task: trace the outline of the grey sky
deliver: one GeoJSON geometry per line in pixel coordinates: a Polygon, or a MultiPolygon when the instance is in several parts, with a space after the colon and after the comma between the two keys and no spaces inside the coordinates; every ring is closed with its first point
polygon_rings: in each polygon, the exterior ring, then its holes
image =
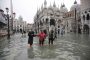
{"type": "MultiPolygon", "coordinates": [[[[27,21],[29,23],[33,23],[33,20],[35,13],[36,15],[37,7],[40,8],[41,8],[41,6],[44,2],[44,0],[13,0],[13,5],[14,9],[13,9],[16,13],[17,17],[16,15],[16,19],[20,14],[23,18],[23,20],[27,21]]],[[[49,6],[51,2],[52,6],[54,1],[55,1],[56,5],[58,6],[58,4],[60,8],[61,4],[62,2],[63,4],[63,0],[51,0],[47,0],[47,5],[49,6]]],[[[73,4],[75,0],[64,0],[65,5],[69,10],[70,8],[73,4]]],[[[80,0],[78,0],[77,1],[80,5],[80,0]]]]}

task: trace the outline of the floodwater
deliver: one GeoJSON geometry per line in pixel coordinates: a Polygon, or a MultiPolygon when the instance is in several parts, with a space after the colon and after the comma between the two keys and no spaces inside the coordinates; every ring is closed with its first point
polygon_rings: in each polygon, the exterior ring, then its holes
{"type": "Polygon", "coordinates": [[[0,39],[0,60],[90,60],[90,36],[86,34],[87,35],[73,34],[66,34],[63,36],[58,36],[58,38],[54,41],[54,45],[49,46],[48,43],[48,39],[45,40],[45,42],[44,46],[39,46],[38,41],[38,37],[34,37],[34,43],[32,47],[30,48],[28,44],[27,45],[28,39],[27,33],[26,35],[22,35],[18,33],[16,34],[11,36],[11,39],[7,39],[7,37],[1,38],[0,39]]]}

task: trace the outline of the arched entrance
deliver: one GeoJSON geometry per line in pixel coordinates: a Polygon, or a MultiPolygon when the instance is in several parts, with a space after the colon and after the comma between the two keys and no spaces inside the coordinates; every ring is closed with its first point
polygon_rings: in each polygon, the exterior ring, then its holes
{"type": "Polygon", "coordinates": [[[85,33],[89,34],[89,26],[85,24],[83,27],[84,34],[85,33]]]}
{"type": "Polygon", "coordinates": [[[47,29],[43,30],[45,34],[47,34],[47,30],[45,30],[47,29]]]}
{"type": "Polygon", "coordinates": [[[56,26],[55,28],[56,23],[55,19],[50,19],[50,28],[48,28],[54,31],[55,38],[57,38],[57,31],[56,26]]]}
{"type": "Polygon", "coordinates": [[[50,19],[50,26],[53,25],[55,26],[55,19],[50,19]]]}

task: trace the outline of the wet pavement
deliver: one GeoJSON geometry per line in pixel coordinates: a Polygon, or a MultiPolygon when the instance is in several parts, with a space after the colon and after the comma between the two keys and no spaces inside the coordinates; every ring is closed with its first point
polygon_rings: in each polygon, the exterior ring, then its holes
{"type": "Polygon", "coordinates": [[[32,48],[31,49],[27,43],[28,39],[28,36],[27,35],[23,35],[23,36],[20,34],[14,34],[16,35],[12,35],[11,37],[12,38],[8,40],[7,37],[3,38],[0,38],[0,60],[90,60],[90,36],[86,34],[87,35],[83,34],[85,35],[75,34],[66,34],[63,36],[58,36],[58,38],[54,41],[54,45],[50,46],[48,44],[48,39],[45,40],[45,45],[41,47],[38,45],[38,39],[36,36],[34,39],[34,44],[32,48]]]}

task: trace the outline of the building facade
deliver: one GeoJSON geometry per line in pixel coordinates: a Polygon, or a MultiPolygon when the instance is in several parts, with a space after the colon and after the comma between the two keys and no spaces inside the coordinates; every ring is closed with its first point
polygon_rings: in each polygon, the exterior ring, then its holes
{"type": "Polygon", "coordinates": [[[83,33],[87,33],[90,34],[90,0],[81,0],[81,17],[82,25],[83,33]]]}
{"type": "Polygon", "coordinates": [[[7,35],[7,27],[6,29],[7,24],[6,15],[5,15],[3,10],[1,8],[0,11],[0,35],[2,32],[2,34],[6,33],[7,35]]]}
{"type": "Polygon", "coordinates": [[[14,19],[13,24],[13,28],[14,32],[20,32],[27,31],[27,25],[26,21],[23,21],[23,19],[20,15],[18,19],[14,19]]]}
{"type": "Polygon", "coordinates": [[[44,6],[41,6],[41,9],[38,10],[34,18],[34,25],[35,29],[33,29],[37,32],[40,32],[40,30],[43,30],[47,32],[48,34],[49,30],[53,29],[51,30],[53,30],[57,33],[60,34],[62,29],[66,32],[72,32],[81,33],[82,28],[81,15],[81,5],[76,2],[78,1],[75,0],[73,5],[71,7],[69,12],[67,8],[66,8],[64,3],[60,5],[62,6],[60,8],[56,6],[55,1],[52,6],[51,4],[48,8],[47,5],[47,4],[46,0],[44,2],[44,6]]]}
{"type": "MultiPolygon", "coordinates": [[[[9,24],[10,22],[9,26],[10,30],[9,28],[11,34],[12,32],[13,34],[13,22],[12,15],[13,17],[12,12],[13,14],[12,10],[13,11],[11,7],[11,1],[13,0],[0,0],[0,9],[3,9],[5,14],[7,13],[6,10],[6,8],[9,8],[9,16],[10,14],[9,19],[9,24]]],[[[6,28],[7,28],[7,27],[6,26],[6,28]]]]}
{"type": "Polygon", "coordinates": [[[44,7],[42,4],[41,9],[38,10],[34,18],[34,26],[35,28],[34,29],[36,33],[40,32],[40,30],[45,30],[43,31],[47,33],[51,30],[54,30],[54,32],[59,34],[60,32],[60,30],[63,26],[64,28],[63,19],[64,13],[68,12],[68,11],[64,4],[62,4],[60,8],[56,6],[55,1],[52,6],[51,4],[48,8],[47,5],[47,1],[45,0],[44,3],[44,7]]]}
{"type": "Polygon", "coordinates": [[[29,24],[28,22],[27,27],[27,32],[31,31],[29,30],[34,30],[33,26],[34,28],[33,24],[29,24]]]}
{"type": "Polygon", "coordinates": [[[68,32],[72,32],[81,33],[82,28],[81,30],[82,26],[81,17],[81,7],[77,2],[76,0],[75,0],[73,5],[71,7],[69,12],[65,13],[65,20],[66,24],[65,22],[66,28],[67,33],[68,32]]]}

